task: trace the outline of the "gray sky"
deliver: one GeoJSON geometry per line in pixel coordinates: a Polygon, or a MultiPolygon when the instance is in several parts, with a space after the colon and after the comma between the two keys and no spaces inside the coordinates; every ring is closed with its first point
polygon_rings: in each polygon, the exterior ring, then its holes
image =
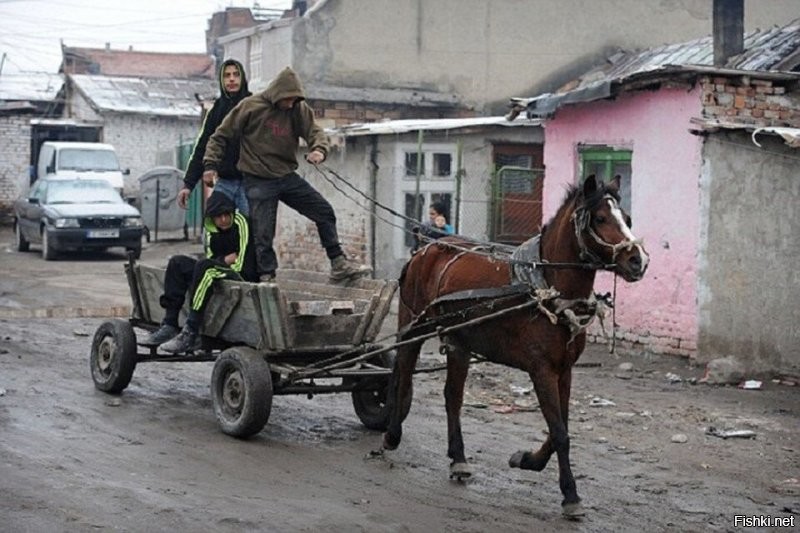
{"type": "MultiPolygon", "coordinates": [[[[208,19],[212,13],[229,6],[252,7],[252,0],[0,0],[0,62],[6,53],[2,74],[24,71],[56,72],[61,60],[60,42],[63,38],[64,45],[101,48],[110,42],[112,49],[127,49],[132,45],[135,50],[174,52],[205,52],[205,33],[208,19]]],[[[292,0],[259,0],[260,7],[285,9],[291,7],[292,0]]]]}

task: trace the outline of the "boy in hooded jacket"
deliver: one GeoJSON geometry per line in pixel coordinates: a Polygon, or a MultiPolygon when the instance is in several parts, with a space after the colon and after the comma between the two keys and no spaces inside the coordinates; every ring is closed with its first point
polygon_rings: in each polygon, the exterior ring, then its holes
{"type": "Polygon", "coordinates": [[[177,255],[170,258],[166,271],[164,293],[160,298],[160,304],[167,311],[160,327],[139,344],[147,346],[158,346],[163,352],[180,353],[198,351],[202,345],[199,333],[205,307],[209,300],[214,282],[219,279],[254,281],[258,279],[247,219],[236,209],[232,200],[221,191],[215,190],[208,199],[204,220],[205,244],[205,258],[199,260],[185,255],[177,255]],[[190,288],[190,310],[183,329],[178,330],[178,316],[190,288]]]}
{"type": "Polygon", "coordinates": [[[221,170],[225,152],[235,143],[240,143],[240,154],[237,167],[243,173],[253,228],[258,272],[262,282],[273,282],[278,264],[273,244],[276,229],[278,202],[282,202],[316,223],[321,243],[331,263],[331,281],[336,282],[367,275],[370,269],[345,257],[337,233],[335,212],[329,202],[296,172],[298,165],[296,156],[301,136],[308,145],[307,161],[315,165],[324,162],[329,149],[328,138],[315,121],[313,109],[307,104],[300,80],[291,68],[285,67],[263,92],[246,98],[228,114],[208,142],[203,160],[206,171],[203,176],[205,182],[213,181],[221,170]]]}
{"type": "MultiPolygon", "coordinates": [[[[203,175],[203,159],[209,139],[228,114],[241,100],[250,95],[245,71],[241,63],[233,59],[228,59],[223,62],[219,72],[220,96],[215,100],[212,107],[206,114],[187,167],[183,181],[183,186],[177,196],[177,203],[181,208],[186,209],[189,195],[203,175]]],[[[239,156],[239,144],[234,142],[227,147],[219,166],[219,179],[216,183],[210,182],[206,184],[223,192],[233,199],[237,209],[245,216],[249,216],[249,207],[242,183],[242,174],[236,167],[239,156]]]]}

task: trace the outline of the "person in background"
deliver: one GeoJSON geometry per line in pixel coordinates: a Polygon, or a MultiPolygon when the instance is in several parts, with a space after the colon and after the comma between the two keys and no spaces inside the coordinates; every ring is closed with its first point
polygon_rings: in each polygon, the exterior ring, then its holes
{"type": "Polygon", "coordinates": [[[447,206],[442,202],[433,202],[429,209],[429,220],[425,221],[420,227],[415,228],[414,232],[415,236],[415,245],[411,252],[415,251],[429,242],[448,235],[452,235],[454,231],[451,225],[447,223],[447,206]]]}
{"type": "Polygon", "coordinates": [[[297,75],[290,67],[285,67],[263,92],[244,99],[223,121],[209,140],[204,158],[205,172],[202,178],[207,182],[216,179],[229,147],[238,142],[241,148],[238,167],[242,173],[249,203],[255,243],[258,273],[262,282],[273,282],[278,265],[277,257],[273,247],[279,200],[316,223],[321,244],[331,263],[330,281],[339,282],[367,275],[371,269],[346,257],[339,242],[334,209],[328,201],[310,184],[298,174],[297,150],[301,136],[308,145],[307,161],[316,166],[326,159],[329,148],[328,138],[315,121],[313,109],[307,104],[301,83],[297,75]]]}
{"type": "MultiPolygon", "coordinates": [[[[227,59],[223,63],[219,73],[220,95],[206,114],[193,150],[183,181],[183,186],[177,196],[177,203],[181,208],[186,209],[189,195],[203,175],[203,160],[208,140],[227,115],[241,100],[250,95],[244,69],[241,63],[233,59],[227,59]]],[[[226,194],[233,200],[236,207],[244,216],[249,216],[249,207],[245,192],[242,186],[242,176],[236,165],[239,158],[239,143],[233,142],[227,148],[219,166],[218,179],[216,183],[210,182],[206,184],[226,194]]]]}
{"type": "Polygon", "coordinates": [[[204,220],[205,246],[205,258],[200,260],[184,255],[175,255],[170,258],[165,274],[164,293],[160,298],[160,304],[165,310],[165,316],[159,328],[140,343],[145,346],[158,346],[163,351],[169,353],[195,352],[201,348],[200,328],[204,310],[209,300],[214,282],[219,279],[231,279],[250,282],[258,280],[247,219],[236,209],[233,200],[219,190],[215,190],[208,199],[204,220]],[[178,330],[178,318],[187,294],[190,289],[190,310],[183,329],[178,330]]]}

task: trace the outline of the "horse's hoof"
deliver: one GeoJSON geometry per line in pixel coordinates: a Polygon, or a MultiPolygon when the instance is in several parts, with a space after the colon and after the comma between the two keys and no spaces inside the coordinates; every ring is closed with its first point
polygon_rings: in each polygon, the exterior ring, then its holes
{"type": "Polygon", "coordinates": [[[526,451],[518,451],[513,454],[509,460],[509,467],[514,468],[522,468],[522,462],[525,452],[526,451]]]}
{"type": "Polygon", "coordinates": [[[462,481],[471,477],[472,474],[470,466],[466,463],[452,463],[450,466],[450,479],[455,479],[458,481],[462,481]]]}
{"type": "Polygon", "coordinates": [[[572,520],[577,520],[586,515],[581,502],[575,502],[573,503],[567,503],[562,505],[562,515],[566,518],[572,520]]]}
{"type": "Polygon", "coordinates": [[[394,450],[397,448],[399,443],[394,443],[393,445],[390,441],[388,434],[384,434],[383,440],[382,447],[385,450],[390,450],[388,451],[394,450]]]}

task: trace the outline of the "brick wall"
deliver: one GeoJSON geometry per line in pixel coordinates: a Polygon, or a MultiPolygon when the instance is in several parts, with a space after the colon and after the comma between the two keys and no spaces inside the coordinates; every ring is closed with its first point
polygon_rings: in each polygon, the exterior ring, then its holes
{"type": "Polygon", "coordinates": [[[13,202],[28,189],[29,179],[31,119],[31,115],[1,115],[0,120],[0,225],[10,222],[13,202]]]}
{"type": "Polygon", "coordinates": [[[800,127],[800,95],[788,93],[784,82],[756,79],[747,76],[731,77],[706,77],[701,80],[704,117],[759,126],[790,127],[800,127]]]}

